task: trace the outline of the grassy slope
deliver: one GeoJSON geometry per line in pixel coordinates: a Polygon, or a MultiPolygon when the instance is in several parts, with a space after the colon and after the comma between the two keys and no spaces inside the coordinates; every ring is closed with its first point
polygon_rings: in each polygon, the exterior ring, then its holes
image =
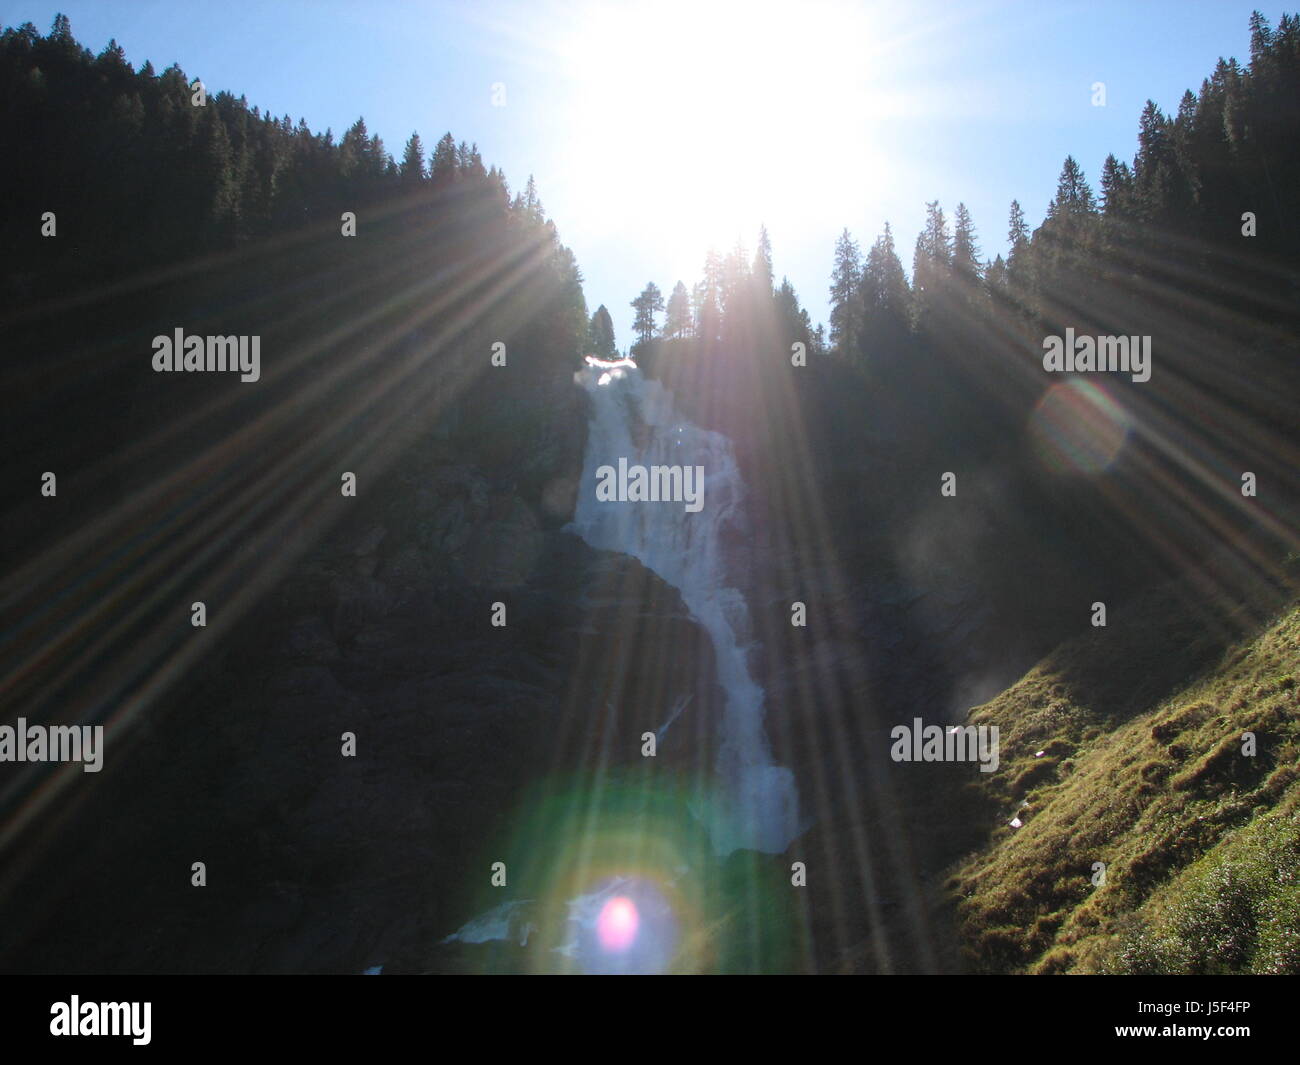
{"type": "Polygon", "coordinates": [[[987,971],[1054,972],[1299,972],[1300,966],[1300,693],[1295,683],[1300,654],[1300,604],[1271,597],[1264,609],[1211,608],[1185,586],[1167,586],[1113,612],[1109,626],[1065,644],[1004,693],[971,713],[971,723],[1000,726],[1002,769],[964,784],[1000,811],[985,846],[957,863],[946,885],[972,969],[987,971]],[[1256,735],[1256,756],[1242,754],[1244,732],[1256,735]],[[1093,886],[1095,862],[1105,862],[1105,883],[1093,886]],[[1009,827],[1017,812],[1024,827],[1009,827]]]}

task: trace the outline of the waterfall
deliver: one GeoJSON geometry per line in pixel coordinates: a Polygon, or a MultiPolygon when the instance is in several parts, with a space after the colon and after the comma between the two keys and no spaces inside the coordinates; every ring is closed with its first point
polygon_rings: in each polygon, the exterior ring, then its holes
{"type": "Polygon", "coordinates": [[[773,762],[764,727],[764,693],[750,671],[747,654],[751,628],[748,607],[740,591],[727,585],[722,551],[723,531],[729,526],[743,530],[743,485],[729,438],[693,425],[676,414],[672,394],[655,381],[645,379],[631,360],[604,362],[591,358],[575,379],[591,395],[591,412],[582,479],[570,529],[593,547],[631,555],[673,587],[710,638],[725,702],[716,768],[717,797],[697,809],[719,856],[741,847],[778,854],[799,834],[798,795],[792,771],[773,762]],[[703,473],[702,506],[695,510],[680,502],[598,499],[597,484],[601,467],[621,468],[621,459],[626,466],[700,468],[703,473]]]}

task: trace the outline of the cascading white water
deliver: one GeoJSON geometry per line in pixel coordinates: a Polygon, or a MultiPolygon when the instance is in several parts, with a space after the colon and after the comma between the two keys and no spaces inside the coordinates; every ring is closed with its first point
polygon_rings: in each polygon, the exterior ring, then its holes
{"type": "Polygon", "coordinates": [[[678,590],[691,613],[709,635],[714,648],[718,680],[726,699],[716,768],[721,800],[700,811],[718,855],[744,848],[779,854],[799,834],[798,795],[792,771],[773,762],[763,725],[764,693],[750,672],[743,640],[750,632],[749,608],[740,592],[726,583],[722,544],[723,528],[742,519],[743,485],[729,438],[693,425],[676,415],[672,393],[643,376],[629,359],[609,364],[592,360],[575,378],[593,397],[582,479],[571,529],[593,547],[629,554],[678,590]],[[703,467],[703,506],[694,513],[679,501],[611,501],[598,498],[596,487],[600,466],[618,467],[621,458],[630,466],[703,467]]]}
{"type": "MultiPolygon", "coordinates": [[[[653,381],[645,380],[630,359],[607,363],[589,359],[589,367],[575,376],[593,398],[582,479],[571,529],[593,547],[629,554],[678,590],[690,612],[710,636],[725,703],[716,769],[717,787],[692,808],[720,857],[742,848],[769,853],[782,853],[800,833],[797,787],[791,770],[774,764],[763,727],[764,693],[749,671],[746,642],[751,630],[748,607],[740,592],[727,584],[722,549],[723,531],[732,523],[742,523],[743,486],[730,442],[724,435],[696,427],[676,415],[672,394],[653,381]],[[605,466],[618,468],[621,459],[630,467],[700,467],[703,471],[702,507],[675,501],[602,500],[597,494],[598,469],[605,466]]],[[[574,959],[585,972],[663,972],[677,947],[677,919],[656,878],[611,876],[569,902],[556,953],[574,959]],[[634,915],[631,927],[618,920],[625,910],[634,915]]],[[[443,941],[473,944],[505,939],[528,947],[538,914],[534,901],[510,900],[475,918],[443,941]]],[[[685,696],[664,710],[661,738],[691,700],[685,696]]]]}

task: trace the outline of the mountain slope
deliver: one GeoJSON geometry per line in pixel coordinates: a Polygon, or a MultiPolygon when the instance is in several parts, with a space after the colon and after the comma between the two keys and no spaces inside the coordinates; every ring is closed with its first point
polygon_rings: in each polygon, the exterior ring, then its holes
{"type": "Polygon", "coordinates": [[[1000,696],[972,712],[970,722],[1000,727],[1002,770],[965,785],[1002,812],[985,847],[956,864],[947,885],[970,964],[977,970],[1051,972],[1294,972],[1300,970],[1300,701],[1295,675],[1300,641],[1300,606],[1276,589],[1259,590],[1252,608],[1215,604],[1200,587],[1174,582],[1124,607],[1112,625],[1066,643],[1000,696]],[[1255,754],[1248,754],[1247,733],[1255,737],[1255,754]]]}

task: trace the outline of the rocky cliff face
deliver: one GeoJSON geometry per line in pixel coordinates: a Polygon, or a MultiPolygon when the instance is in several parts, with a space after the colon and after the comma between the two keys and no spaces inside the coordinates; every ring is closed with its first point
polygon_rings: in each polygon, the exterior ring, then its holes
{"type": "Polygon", "coordinates": [[[676,705],[682,712],[659,746],[658,763],[666,769],[710,764],[710,720],[719,706],[710,646],[675,592],[630,557],[595,551],[564,530],[582,448],[582,409],[575,389],[567,411],[527,463],[514,463],[506,440],[483,466],[465,460],[465,441],[432,435],[354,501],[351,510],[171,697],[169,711],[138,732],[132,753],[109,761],[69,833],[76,841],[31,873],[15,918],[0,936],[4,967],[27,971],[157,971],[223,971],[356,971],[381,962],[387,971],[428,969],[436,942],[474,915],[471,887],[487,883],[493,840],[517,818],[526,787],[549,774],[579,774],[641,763],[641,735],[659,728],[676,705]],[[208,887],[191,888],[191,862],[205,862],[208,887]],[[345,756],[346,733],[355,737],[355,756],[345,756]],[[492,624],[498,602],[506,624],[492,624]]]}

